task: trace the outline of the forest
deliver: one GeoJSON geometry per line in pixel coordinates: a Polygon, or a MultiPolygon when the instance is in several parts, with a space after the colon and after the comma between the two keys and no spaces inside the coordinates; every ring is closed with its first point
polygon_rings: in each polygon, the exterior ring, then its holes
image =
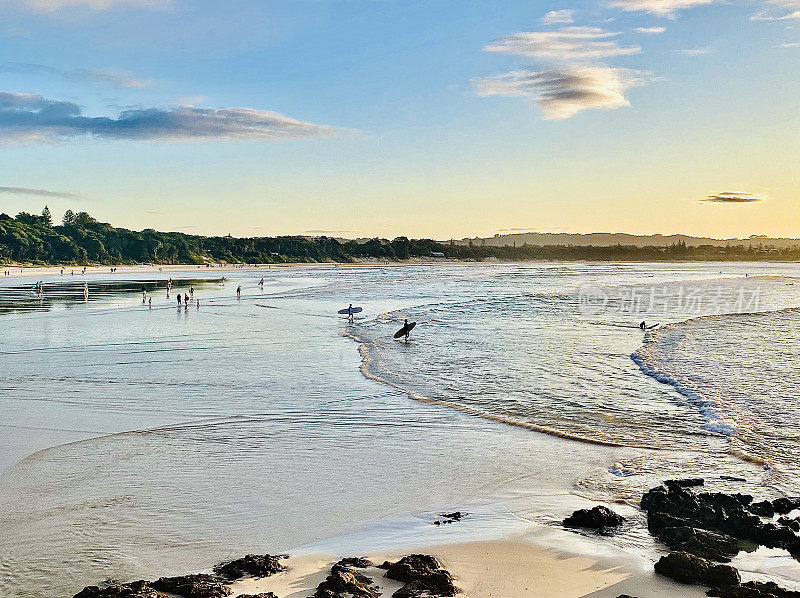
{"type": "Polygon", "coordinates": [[[371,259],[399,261],[415,258],[474,260],[496,259],[506,261],[543,260],[647,261],[713,260],[726,261],[798,261],[799,247],[783,249],[749,245],[719,246],[703,245],[695,247],[680,243],[665,247],[642,247],[623,245],[596,246],[548,245],[506,245],[458,244],[427,239],[412,239],[402,236],[392,239],[340,240],[324,236],[233,237],[192,235],[178,232],[162,232],[150,229],[134,231],[100,222],[85,212],[66,211],[60,225],[54,224],[49,210],[46,206],[41,216],[22,212],[13,217],[0,213],[0,263],[49,265],[62,264],[206,264],[213,263],[258,264],[304,262],[332,262],[345,263],[371,259]]]}

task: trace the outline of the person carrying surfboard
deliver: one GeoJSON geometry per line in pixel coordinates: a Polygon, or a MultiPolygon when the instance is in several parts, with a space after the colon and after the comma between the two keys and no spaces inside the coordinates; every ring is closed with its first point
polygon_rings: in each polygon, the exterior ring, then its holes
{"type": "Polygon", "coordinates": [[[351,322],[353,322],[354,318],[352,302],[348,307],[348,320],[351,322]]]}

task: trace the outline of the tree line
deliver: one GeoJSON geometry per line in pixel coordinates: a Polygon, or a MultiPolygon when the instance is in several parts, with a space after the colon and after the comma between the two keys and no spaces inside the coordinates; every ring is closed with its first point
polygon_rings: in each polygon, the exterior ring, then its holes
{"type": "Polygon", "coordinates": [[[440,257],[463,260],[543,260],[650,261],[689,260],[798,261],[798,248],[776,249],[740,245],[723,247],[704,245],[693,247],[682,242],[668,247],[539,245],[501,246],[443,243],[428,239],[410,239],[403,236],[390,240],[377,238],[364,241],[342,241],[324,236],[315,237],[295,236],[234,238],[230,236],[207,236],[151,230],[133,231],[100,222],[85,212],[66,211],[60,225],[55,225],[46,205],[41,216],[22,212],[13,217],[0,213],[0,263],[61,264],[124,264],[143,263],[168,264],[333,262],[346,263],[366,259],[405,260],[412,258],[440,257]]]}

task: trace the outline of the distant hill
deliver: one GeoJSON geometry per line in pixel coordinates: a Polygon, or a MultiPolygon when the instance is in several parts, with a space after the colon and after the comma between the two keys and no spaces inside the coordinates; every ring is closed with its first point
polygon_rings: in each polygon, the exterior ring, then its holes
{"type": "Polygon", "coordinates": [[[624,233],[590,233],[586,234],[570,233],[543,233],[531,232],[500,235],[486,238],[465,238],[454,241],[458,244],[466,244],[494,246],[517,245],[527,244],[537,246],[555,245],[570,246],[615,246],[619,245],[641,247],[667,247],[681,243],[691,247],[706,245],[720,247],[741,245],[747,247],[751,244],[755,249],[760,245],[764,248],[788,249],[798,246],[800,242],[797,238],[774,238],[758,235],[753,235],[744,239],[733,238],[727,239],[719,239],[676,234],[672,235],[635,235],[624,233]]]}

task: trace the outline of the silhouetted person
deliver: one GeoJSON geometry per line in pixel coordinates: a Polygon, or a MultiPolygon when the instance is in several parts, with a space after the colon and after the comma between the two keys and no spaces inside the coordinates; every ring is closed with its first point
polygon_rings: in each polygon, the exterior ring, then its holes
{"type": "Polygon", "coordinates": [[[406,319],[405,318],[404,323],[405,334],[404,336],[405,342],[408,342],[409,338],[410,331],[408,325],[408,320],[406,319]]]}
{"type": "Polygon", "coordinates": [[[236,293],[237,295],[237,299],[241,297],[241,286],[238,286],[237,289],[236,293]]]}
{"type": "Polygon", "coordinates": [[[644,321],[642,321],[639,326],[642,331],[643,329],[643,332],[646,328],[646,322],[644,321]]]}

